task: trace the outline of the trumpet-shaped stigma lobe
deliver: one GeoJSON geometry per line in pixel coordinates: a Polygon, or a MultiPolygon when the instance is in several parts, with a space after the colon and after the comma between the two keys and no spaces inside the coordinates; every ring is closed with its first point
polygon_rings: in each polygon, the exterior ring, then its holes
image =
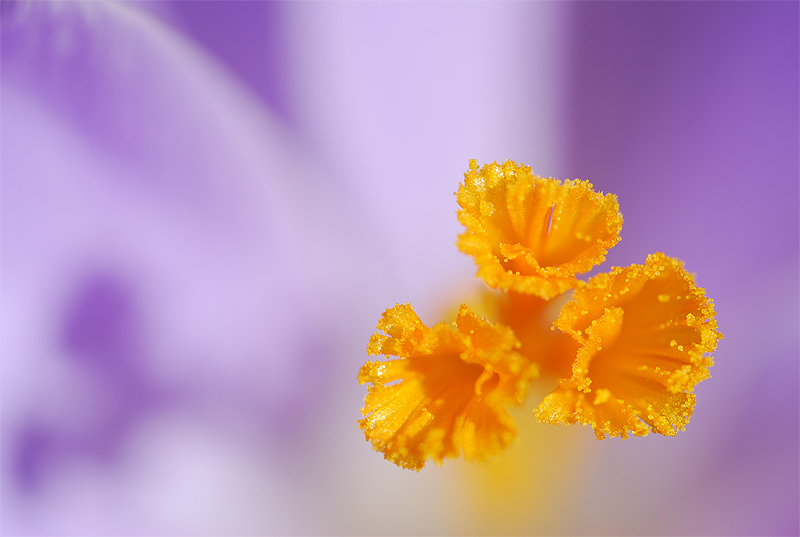
{"type": "Polygon", "coordinates": [[[386,311],[377,326],[378,331],[371,338],[367,350],[370,355],[382,355],[397,357],[386,361],[369,361],[360,370],[359,383],[370,383],[359,425],[376,451],[383,452],[386,459],[404,468],[420,470],[429,458],[441,465],[444,458],[464,455],[467,460],[482,461],[505,448],[516,436],[515,424],[505,409],[507,404],[521,404],[530,381],[537,373],[536,367],[516,353],[519,343],[510,328],[485,321],[465,305],[461,306],[455,323],[440,323],[430,328],[423,324],[410,304],[398,305],[386,311]]]}
{"type": "Polygon", "coordinates": [[[713,361],[709,353],[713,352],[722,336],[717,330],[713,301],[705,297],[705,291],[694,283],[693,276],[684,270],[679,260],[657,253],[648,256],[645,264],[613,269],[610,273],[600,274],[576,289],[573,297],[562,309],[554,325],[572,336],[580,344],[570,378],[559,381],[560,385],[536,410],[538,419],[554,424],[587,424],[593,427],[598,439],[610,436],[647,435],[650,431],[673,436],[689,422],[695,402],[694,386],[708,377],[713,361]]]}
{"type": "Polygon", "coordinates": [[[467,228],[456,243],[461,251],[474,257],[478,267],[478,274],[490,287],[508,289],[549,299],[577,285],[576,274],[585,272],[603,261],[608,249],[618,242],[622,219],[615,195],[594,192],[590,182],[577,180],[562,181],[533,175],[530,167],[508,160],[503,164],[492,163],[479,168],[477,160],[470,160],[470,168],[456,194],[461,209],[458,213],[459,222],[467,228]]]}

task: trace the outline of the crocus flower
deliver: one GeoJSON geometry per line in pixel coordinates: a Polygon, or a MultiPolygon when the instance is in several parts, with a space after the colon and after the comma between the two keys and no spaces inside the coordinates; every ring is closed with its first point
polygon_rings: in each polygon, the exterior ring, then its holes
{"type": "MultiPolygon", "coordinates": [[[[798,9],[795,3],[213,2],[2,2],[1,94],[2,270],[0,533],[29,535],[582,534],[798,534],[797,335],[797,149],[798,9]],[[624,237],[608,254],[607,265],[641,265],[654,250],[680,257],[714,301],[724,335],[710,379],[696,386],[697,405],[685,433],[597,442],[590,428],[538,423],[531,411],[572,372],[572,363],[543,365],[526,401],[507,410],[517,425],[518,440],[483,466],[453,459],[415,474],[385,462],[354,425],[367,388],[354,381],[379,314],[395,302],[411,302],[428,328],[457,314],[446,309],[464,302],[485,319],[512,327],[521,345],[575,354],[582,341],[551,327],[565,301],[491,291],[474,279],[475,263],[452,245],[462,228],[457,219],[456,183],[471,157],[485,164],[513,157],[543,177],[580,178],[617,197],[625,217],[624,237]]],[[[611,270],[602,264],[580,278],[611,270]]]]}

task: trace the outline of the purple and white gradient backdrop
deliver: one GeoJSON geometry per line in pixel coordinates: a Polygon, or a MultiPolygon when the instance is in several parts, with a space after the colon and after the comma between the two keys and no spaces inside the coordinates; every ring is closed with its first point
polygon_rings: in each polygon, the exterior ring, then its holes
{"type": "Polygon", "coordinates": [[[3,2],[0,39],[0,241],[0,351],[0,530],[4,535],[367,534],[798,534],[798,186],[799,16],[797,2],[551,3],[3,2]],[[711,379],[698,385],[698,406],[687,430],[675,437],[595,441],[591,429],[535,424],[529,405],[520,411],[521,440],[505,458],[482,468],[455,461],[416,474],[396,468],[370,449],[355,425],[366,389],[355,382],[369,336],[384,308],[409,300],[430,324],[475,286],[473,261],[456,251],[455,190],[469,159],[522,161],[542,175],[588,179],[600,190],[617,194],[625,220],[621,239],[601,268],[640,262],[657,249],[682,259],[716,302],[721,341],[711,379]]]}

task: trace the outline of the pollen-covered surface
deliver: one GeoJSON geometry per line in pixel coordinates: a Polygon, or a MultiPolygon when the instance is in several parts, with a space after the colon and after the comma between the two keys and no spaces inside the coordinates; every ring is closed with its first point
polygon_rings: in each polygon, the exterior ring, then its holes
{"type": "Polygon", "coordinates": [[[693,391],[697,383],[709,377],[709,368],[714,364],[711,355],[722,336],[717,330],[713,301],[705,297],[705,290],[695,285],[693,276],[684,270],[680,261],[659,253],[648,256],[645,264],[613,269],[610,273],[600,274],[576,290],[572,299],[563,307],[555,325],[581,343],[569,378],[562,379],[558,388],[543,401],[536,411],[538,419],[554,424],[591,424],[599,440],[607,436],[645,435],[652,431],[666,435],[673,435],[687,424],[694,408],[695,398],[693,391]]]}
{"type": "Polygon", "coordinates": [[[522,402],[530,381],[537,373],[536,368],[516,352],[519,344],[512,331],[506,327],[489,323],[476,315],[467,306],[462,305],[455,323],[440,323],[430,328],[423,324],[410,304],[398,305],[386,311],[377,326],[379,332],[372,336],[367,350],[370,355],[382,354],[396,359],[367,362],[360,371],[358,382],[371,384],[361,414],[365,417],[357,422],[376,451],[383,452],[386,459],[404,468],[420,470],[429,458],[440,464],[445,458],[463,455],[467,460],[481,461],[501,451],[516,438],[516,426],[504,407],[522,402]]]}
{"type": "Polygon", "coordinates": [[[459,222],[467,228],[456,243],[462,252],[473,256],[478,266],[478,274],[490,287],[508,289],[549,299],[577,285],[576,274],[585,272],[604,260],[608,249],[618,242],[622,219],[615,196],[595,192],[590,182],[578,180],[561,181],[532,175],[531,168],[508,160],[503,164],[492,163],[479,168],[477,160],[470,160],[470,168],[456,194],[461,209],[458,213],[459,222]]]}

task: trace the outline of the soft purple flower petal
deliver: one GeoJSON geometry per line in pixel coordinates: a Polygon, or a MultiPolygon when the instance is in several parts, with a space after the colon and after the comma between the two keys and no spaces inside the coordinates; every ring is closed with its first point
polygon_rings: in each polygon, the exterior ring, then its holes
{"type": "MultiPolygon", "coordinates": [[[[101,472],[120,472],[113,503],[139,487],[133,469],[160,455],[157,451],[133,456],[130,450],[144,438],[161,443],[150,425],[180,417],[193,427],[224,437],[232,419],[249,425],[242,431],[266,452],[287,449],[331,391],[328,374],[352,328],[342,310],[358,317],[359,304],[343,307],[354,289],[369,290],[371,276],[361,274],[354,223],[358,216],[259,101],[205,57],[191,43],[136,6],[112,3],[33,2],[4,6],[2,37],[3,419],[4,531],[55,533],[68,532],[163,531],[144,510],[127,522],[118,519],[121,505],[112,505],[95,518],[87,510],[41,516],[57,506],[47,499],[60,484],[73,482],[75,501],[82,501],[114,482],[101,472]],[[83,481],[73,473],[86,465],[98,474],[96,483],[83,481]]],[[[216,517],[213,511],[195,521],[180,517],[171,522],[180,532],[216,517]]],[[[189,486],[178,480],[176,492],[189,486]]]]}

